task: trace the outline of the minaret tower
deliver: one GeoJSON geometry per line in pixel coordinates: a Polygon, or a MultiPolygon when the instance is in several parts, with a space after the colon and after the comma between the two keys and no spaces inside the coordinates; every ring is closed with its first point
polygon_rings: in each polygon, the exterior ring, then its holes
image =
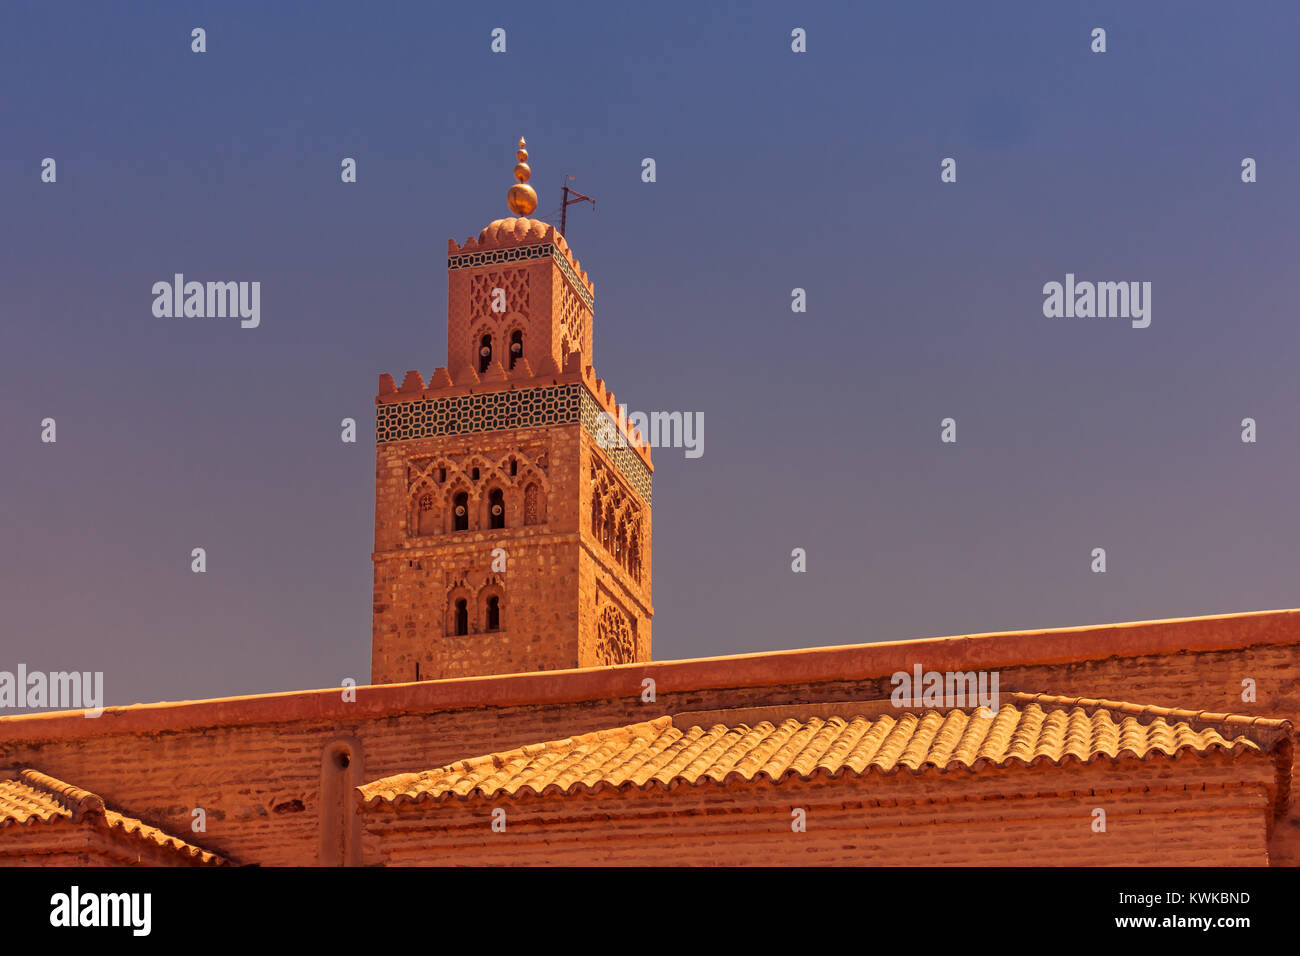
{"type": "Polygon", "coordinates": [[[651,648],[651,459],[641,435],[619,426],[616,399],[592,370],[593,285],[554,226],[529,217],[538,206],[522,138],[507,203],[514,216],[493,221],[474,238],[448,246],[447,366],[437,368],[426,383],[418,371],[408,371],[399,386],[387,373],[380,377],[377,405],[376,507],[371,681],[385,683],[606,665],[649,660],[651,648]]]}

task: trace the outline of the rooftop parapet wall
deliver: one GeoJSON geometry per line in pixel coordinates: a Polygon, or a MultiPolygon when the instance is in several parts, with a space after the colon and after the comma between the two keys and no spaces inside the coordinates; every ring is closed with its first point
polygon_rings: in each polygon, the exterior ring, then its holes
{"type": "MultiPolygon", "coordinates": [[[[80,710],[0,717],[0,747],[8,743],[85,738],[118,733],[145,734],[203,728],[323,720],[342,722],[450,710],[558,704],[628,698],[639,699],[644,678],[652,678],[662,693],[699,694],[726,689],[757,689],[821,683],[832,684],[879,679],[920,662],[927,670],[958,671],[1035,668],[1144,657],[1300,645],[1300,610],[1280,610],[1228,615],[852,645],[696,659],[645,662],[608,667],[358,687],[355,702],[344,702],[339,688],[181,702],[165,702],[105,708],[99,719],[86,719],[80,710]]],[[[1265,705],[1262,713],[1289,716],[1282,708],[1265,705]]],[[[1104,680],[1093,690],[1111,692],[1104,680]]]]}
{"type": "MultiPolygon", "coordinates": [[[[359,687],[352,701],[338,687],[268,695],[107,708],[98,719],[86,719],[81,711],[0,717],[0,767],[33,767],[62,780],[72,780],[166,832],[187,832],[190,806],[218,808],[226,817],[209,816],[207,847],[243,863],[313,865],[320,850],[321,754],[344,734],[355,736],[363,749],[364,781],[441,766],[472,756],[678,714],[763,708],[767,719],[808,716],[826,702],[831,713],[847,702],[889,699],[892,675],[920,664],[928,671],[998,669],[1004,701],[1017,691],[1138,702],[1152,715],[1161,707],[1186,708],[1206,720],[1215,713],[1300,720],[1300,611],[1274,611],[1237,615],[967,636],[536,673],[359,687]],[[1258,679],[1258,700],[1242,702],[1242,678],[1258,679]],[[644,679],[655,681],[656,700],[643,701],[644,679]],[[280,812],[295,804],[305,812],[280,812]]],[[[1267,851],[1275,865],[1300,865],[1300,815],[1293,813],[1278,824],[1267,851]]]]}

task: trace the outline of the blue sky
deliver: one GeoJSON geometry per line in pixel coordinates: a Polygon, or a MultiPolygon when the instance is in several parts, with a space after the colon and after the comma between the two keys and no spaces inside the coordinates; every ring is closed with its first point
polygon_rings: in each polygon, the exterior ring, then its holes
{"type": "Polygon", "coordinates": [[[1294,606],[1300,519],[1295,245],[1300,137],[1292,119],[1299,9],[1289,4],[662,4],[6,4],[0,8],[0,449],[0,603],[6,608],[0,668],[104,670],[109,704],[327,686],[368,676],[373,516],[373,400],[378,376],[445,362],[445,247],[504,215],[515,139],[527,136],[542,214],[556,210],[564,174],[598,203],[573,210],[568,239],[596,284],[595,368],[632,408],[701,411],[707,424],[703,458],[655,453],[654,655],[657,659],[1294,606]],[[263,324],[155,319],[150,288],[173,274],[261,281],[263,324]],[[1151,281],[1152,325],[1042,316],[1042,286],[1069,273],[1096,281],[1151,281]],[[337,440],[342,416],[362,423],[356,446],[337,440]],[[358,159],[358,183],[339,183],[341,157],[358,159]],[[209,551],[208,574],[189,573],[194,546],[209,551]],[[958,443],[939,443],[939,421],[956,418],[958,443]],[[791,548],[807,549],[808,573],[790,573],[791,548]],[[57,419],[58,443],[41,444],[39,422],[57,419]],[[1088,570],[1094,547],[1107,548],[1107,574],[1088,570]],[[942,158],[957,159],[957,183],[939,182],[942,158]],[[1090,53],[1090,31],[1106,28],[1108,52],[1090,53]],[[1245,156],[1258,160],[1258,183],[1239,181],[1245,156]],[[45,156],[57,159],[58,183],[39,182],[45,156]],[[192,27],[206,28],[208,52],[190,52],[192,27]],[[806,28],[808,53],[790,52],[792,28],[806,28]],[[807,289],[808,312],[790,312],[793,287],[807,289]],[[1239,441],[1245,416],[1258,420],[1259,441],[1239,441]],[[489,51],[494,27],[507,30],[507,53],[489,51]],[[640,181],[642,158],[656,159],[657,183],[640,181]]]}

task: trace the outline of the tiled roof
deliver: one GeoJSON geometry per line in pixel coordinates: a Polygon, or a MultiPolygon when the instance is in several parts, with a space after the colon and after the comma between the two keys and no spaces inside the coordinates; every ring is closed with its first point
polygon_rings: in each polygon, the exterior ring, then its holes
{"type": "Polygon", "coordinates": [[[1193,712],[1150,713],[1157,709],[1119,703],[1113,710],[1095,701],[1070,701],[1038,695],[1008,695],[1016,703],[1003,705],[995,716],[985,709],[920,710],[862,716],[813,717],[678,729],[668,717],[465,760],[436,770],[388,777],[360,787],[364,806],[536,794],[597,792],[609,788],[670,789],[686,784],[768,781],[779,784],[793,776],[806,780],[819,776],[978,771],[990,768],[1166,758],[1186,752],[1262,753],[1289,742],[1288,722],[1247,718],[1201,719],[1193,712]]]}
{"type": "Polygon", "coordinates": [[[97,827],[133,840],[139,840],[178,854],[199,865],[228,865],[229,861],[136,819],[107,808],[102,797],[32,769],[22,769],[15,771],[0,771],[0,827],[69,824],[97,827]]]}
{"type": "Polygon", "coordinates": [[[101,797],[33,770],[21,770],[6,779],[0,777],[0,826],[38,822],[48,823],[63,819],[79,822],[89,814],[102,814],[106,808],[101,797]]]}

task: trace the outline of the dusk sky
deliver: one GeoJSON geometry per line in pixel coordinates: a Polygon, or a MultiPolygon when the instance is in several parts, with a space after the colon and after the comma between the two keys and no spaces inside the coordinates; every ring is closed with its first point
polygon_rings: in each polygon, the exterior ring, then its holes
{"type": "Polygon", "coordinates": [[[567,240],[596,285],[595,370],[631,409],[704,413],[704,456],[654,450],[654,659],[1294,607],[1300,578],[1300,338],[1295,230],[1300,210],[1300,130],[1295,121],[1300,7],[1289,3],[867,4],[0,3],[0,669],[104,671],[107,705],[324,687],[369,679],[374,498],[374,399],[379,375],[446,364],[446,247],[504,216],[516,140],[527,137],[541,217],[557,222],[563,176],[598,203],[571,208],[567,240]],[[151,287],[173,277],[261,282],[261,323],[153,316],[151,287]],[[1149,328],[1118,318],[1045,318],[1043,285],[1076,280],[1151,283],[1149,328]],[[359,421],[358,442],[340,442],[341,418],[359,421]],[[340,182],[342,158],[357,159],[357,183],[340,182]],[[190,572],[192,548],[207,549],[207,573],[190,572]],[[807,574],[791,573],[794,547],[807,549],[807,574]],[[207,53],[191,53],[192,28],[206,29],[207,53]],[[939,181],[943,158],[956,159],[957,182],[939,181]],[[791,289],[806,289],[807,312],[791,312],[791,289]],[[791,52],[793,28],[807,30],[807,53],[791,52]],[[40,441],[44,418],[57,420],[57,443],[40,441]],[[490,51],[495,27],[507,31],[507,53],[490,51]],[[41,182],[43,158],[57,161],[57,182],[41,182]],[[957,442],[940,442],[945,417],[957,421],[957,442]],[[1091,571],[1093,548],[1106,549],[1107,572],[1091,571]],[[1256,160],[1258,182],[1241,182],[1245,157],[1256,160]],[[1095,27],[1106,29],[1106,53],[1090,51],[1095,27]],[[1245,417],[1257,421],[1257,442],[1241,441],[1245,417]],[[657,182],[641,182],[645,157],[656,160],[657,182]]]}

